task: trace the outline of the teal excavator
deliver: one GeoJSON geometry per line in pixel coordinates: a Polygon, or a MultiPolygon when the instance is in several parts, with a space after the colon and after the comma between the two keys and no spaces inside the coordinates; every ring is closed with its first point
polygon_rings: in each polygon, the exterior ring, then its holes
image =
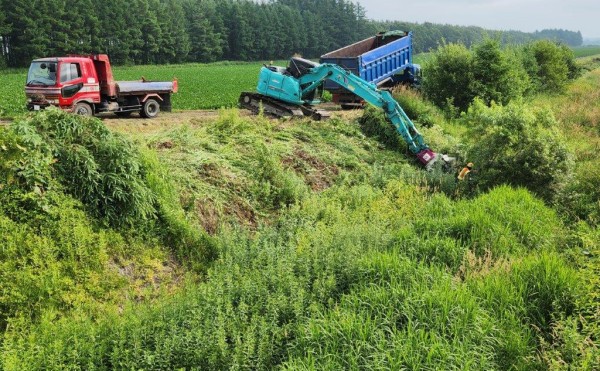
{"type": "Polygon", "coordinates": [[[243,92],[239,99],[240,106],[257,113],[261,110],[266,114],[278,117],[303,116],[319,120],[327,117],[327,113],[314,108],[320,101],[324,80],[331,80],[360,97],[370,104],[383,109],[388,119],[407,143],[410,151],[418,158],[421,163],[429,169],[438,158],[438,154],[434,153],[424,141],[422,136],[398,103],[389,92],[380,90],[374,85],[368,82],[335,64],[320,64],[301,58],[292,58],[288,67],[282,67],[266,65],[260,70],[257,92],[243,92]]]}

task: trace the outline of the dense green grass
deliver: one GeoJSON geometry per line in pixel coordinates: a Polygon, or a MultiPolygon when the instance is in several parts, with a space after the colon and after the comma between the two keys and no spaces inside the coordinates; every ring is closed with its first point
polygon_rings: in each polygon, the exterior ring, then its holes
{"type": "MultiPolygon", "coordinates": [[[[593,71],[571,87],[566,96],[540,97],[534,104],[552,107],[577,161],[565,205],[547,205],[526,190],[501,186],[479,194],[475,183],[456,184],[453,174],[424,173],[391,133],[383,131],[378,116],[369,110],[360,121],[336,117],[328,121],[272,120],[260,116],[242,117],[237,109],[220,110],[218,118],[156,127],[151,124],[120,126],[121,136],[106,130],[99,121],[46,111],[8,129],[0,127],[1,180],[0,319],[0,368],[7,370],[36,369],[405,369],[599,369],[598,280],[599,234],[592,207],[597,200],[598,120],[589,103],[600,75],[593,71]],[[100,201],[123,203],[124,208],[101,214],[92,205],[100,201]],[[88,177],[96,181],[82,185],[73,180],[88,177]],[[213,254],[202,253],[203,242],[215,250],[213,254]],[[576,211],[582,216],[570,215],[565,209],[576,211]]],[[[469,143],[462,121],[451,122],[417,94],[400,91],[402,104],[419,125],[432,148],[453,154],[469,143]]]]}
{"type": "Polygon", "coordinates": [[[0,70],[1,79],[2,83],[0,85],[0,118],[5,117],[13,117],[26,111],[24,87],[26,80],[27,70],[19,69],[0,70]]]}
{"type": "MultiPolygon", "coordinates": [[[[3,369],[119,368],[170,369],[199,367],[206,369],[252,368],[329,369],[441,368],[446,369],[538,369],[567,357],[563,348],[556,352],[553,346],[569,340],[586,341],[585,336],[575,331],[561,337],[557,331],[572,318],[582,286],[576,271],[562,255],[569,232],[554,211],[525,191],[502,187],[469,200],[429,192],[428,179],[399,148],[386,149],[365,134],[355,122],[335,118],[327,122],[269,120],[261,117],[240,117],[237,110],[223,110],[218,119],[147,133],[125,128],[125,134],[142,146],[146,164],[153,157],[148,173],[162,185],[148,183],[152,190],[175,190],[180,199],[169,197],[169,202],[182,205],[188,222],[199,223],[212,233],[219,253],[203,277],[179,283],[179,290],[150,294],[151,300],[101,299],[108,291],[100,282],[75,276],[75,282],[81,282],[76,303],[56,301],[60,306],[38,307],[36,317],[19,311],[9,317],[1,354],[3,369]]],[[[76,244],[78,255],[56,254],[52,265],[91,264],[99,253],[105,263],[88,268],[118,280],[118,292],[127,292],[127,260],[134,260],[120,241],[126,240],[127,233],[116,229],[108,247],[76,244]],[[118,269],[111,269],[110,259],[116,259],[118,269]]],[[[14,242],[33,237],[32,244],[11,243],[11,252],[25,246],[34,249],[36,238],[57,238],[6,220],[4,232],[14,242]]],[[[74,235],[66,234],[69,224],[53,233],[68,240],[92,241],[98,238],[81,226],[74,235]]],[[[164,258],[160,234],[142,233],[157,249],[150,262],[164,258]]],[[[70,293],[70,280],[43,281],[49,290],[70,293]]],[[[37,272],[63,277],[59,271],[36,266],[37,272]]],[[[15,299],[30,286],[13,284],[15,299]]],[[[575,357],[568,363],[584,365],[586,353],[575,357]]],[[[432,134],[430,143],[437,148],[443,140],[432,134]]],[[[155,265],[147,274],[161,272],[155,265]]],[[[180,230],[175,223],[166,230],[180,230]]]]}

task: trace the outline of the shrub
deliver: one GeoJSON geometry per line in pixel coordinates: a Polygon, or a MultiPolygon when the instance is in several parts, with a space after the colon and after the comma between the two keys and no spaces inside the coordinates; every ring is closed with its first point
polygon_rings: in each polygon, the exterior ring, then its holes
{"type": "Polygon", "coordinates": [[[13,124],[8,130],[0,132],[0,147],[7,160],[0,165],[0,174],[4,179],[0,192],[4,202],[0,206],[0,210],[13,219],[33,225],[40,219],[39,226],[43,226],[46,209],[50,206],[45,193],[50,189],[69,194],[82,202],[88,214],[121,231],[150,239],[160,237],[163,243],[173,249],[179,259],[201,269],[216,256],[214,242],[202,231],[186,219],[179,200],[157,158],[147,151],[142,155],[133,143],[107,129],[101,121],[70,114],[56,109],[49,109],[35,115],[29,116],[13,124]]]}
{"type": "Polygon", "coordinates": [[[152,218],[155,212],[153,195],[144,182],[144,170],[141,166],[138,153],[132,144],[119,135],[111,133],[100,120],[73,115],[56,109],[50,109],[16,122],[11,128],[24,142],[27,146],[43,153],[51,155],[55,162],[52,167],[66,191],[83,202],[91,214],[104,220],[112,226],[118,226],[138,224],[152,218]]]}
{"type": "Polygon", "coordinates": [[[473,99],[475,95],[473,83],[474,79],[473,70],[474,59],[472,54],[464,45],[451,43],[438,48],[431,59],[427,61],[424,67],[423,89],[427,97],[440,107],[445,108],[451,108],[456,107],[461,110],[466,110],[473,99]]]}
{"type": "Polygon", "coordinates": [[[482,189],[488,189],[500,184],[507,184],[526,187],[549,202],[561,188],[571,168],[572,159],[556,127],[556,122],[550,110],[529,108],[524,103],[511,103],[507,106],[495,105],[487,108],[481,101],[476,100],[463,120],[471,129],[469,136],[478,139],[472,143],[468,152],[469,160],[475,163],[477,180],[482,189]]]}
{"type": "Polygon", "coordinates": [[[529,84],[528,77],[521,64],[508,50],[501,50],[499,40],[487,39],[475,46],[473,52],[474,56],[473,63],[473,85],[474,93],[488,105],[494,102],[502,104],[506,104],[512,100],[520,98],[527,89],[529,84]]]}
{"type": "Polygon", "coordinates": [[[562,213],[572,220],[584,220],[593,225],[600,223],[600,168],[597,161],[581,164],[562,192],[558,200],[558,204],[562,213]]]}
{"type": "Polygon", "coordinates": [[[419,92],[401,85],[401,86],[395,89],[393,95],[410,119],[413,120],[418,127],[431,127],[442,124],[444,120],[443,115],[438,108],[423,98],[419,92]]]}
{"type": "Polygon", "coordinates": [[[581,72],[575,61],[575,57],[573,51],[568,47],[549,40],[540,40],[527,45],[524,49],[525,66],[532,80],[537,84],[536,89],[538,91],[552,93],[559,93],[564,90],[569,79],[573,79],[579,76],[581,72]],[[531,65],[535,61],[535,66],[531,65]]]}
{"type": "Polygon", "coordinates": [[[365,135],[373,137],[390,149],[395,150],[402,148],[407,148],[407,146],[400,135],[392,124],[387,119],[384,112],[380,109],[370,106],[365,108],[362,116],[358,120],[359,123],[365,135]]]}

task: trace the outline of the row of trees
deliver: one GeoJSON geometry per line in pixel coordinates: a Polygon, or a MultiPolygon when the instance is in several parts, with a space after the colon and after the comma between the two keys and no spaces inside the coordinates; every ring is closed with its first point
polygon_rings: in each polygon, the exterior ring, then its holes
{"type": "MultiPolygon", "coordinates": [[[[27,66],[31,58],[72,53],[108,53],[117,64],[158,64],[188,62],[209,62],[219,60],[264,60],[286,58],[295,53],[310,57],[315,57],[374,34],[380,30],[398,29],[414,31],[417,51],[428,51],[443,42],[461,42],[468,45],[481,40],[487,33],[483,28],[396,22],[377,22],[367,20],[362,6],[349,0],[272,0],[258,2],[247,0],[113,0],[108,2],[87,0],[0,0],[0,67],[4,65],[14,67],[27,66]]],[[[581,44],[581,34],[562,30],[555,30],[531,34],[510,31],[501,34],[505,42],[520,43],[539,37],[558,38],[568,43],[581,44]]]]}
{"type": "Polygon", "coordinates": [[[487,30],[483,28],[474,26],[457,26],[444,24],[399,22],[395,21],[378,22],[370,21],[371,29],[392,29],[411,30],[414,34],[414,47],[417,52],[428,52],[437,48],[440,44],[447,43],[459,43],[469,47],[480,42],[489,37],[500,40],[504,45],[513,44],[524,44],[543,39],[561,42],[570,46],[579,46],[583,44],[583,37],[580,31],[575,32],[561,29],[548,29],[532,33],[510,30],[512,31],[499,31],[487,30]]]}
{"type": "Polygon", "coordinates": [[[245,0],[121,0],[95,2],[91,0],[0,0],[0,36],[3,63],[12,67],[25,66],[34,57],[72,53],[108,53],[115,63],[149,64],[178,63],[188,61],[208,62],[225,59],[234,60],[256,60],[286,57],[296,53],[315,57],[326,51],[354,42],[370,32],[361,6],[346,0],[277,0],[257,3],[245,0]]]}

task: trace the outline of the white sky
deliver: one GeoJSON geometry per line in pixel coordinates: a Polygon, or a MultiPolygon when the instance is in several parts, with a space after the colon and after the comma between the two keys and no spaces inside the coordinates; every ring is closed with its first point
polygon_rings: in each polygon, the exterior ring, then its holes
{"type": "Polygon", "coordinates": [[[387,0],[353,0],[358,2],[365,8],[367,18],[378,20],[395,20],[421,23],[425,22],[482,27],[497,30],[517,30],[527,32],[545,29],[565,29],[573,31],[581,31],[584,38],[600,37],[600,0],[449,0],[415,0],[411,1],[387,0]]]}

